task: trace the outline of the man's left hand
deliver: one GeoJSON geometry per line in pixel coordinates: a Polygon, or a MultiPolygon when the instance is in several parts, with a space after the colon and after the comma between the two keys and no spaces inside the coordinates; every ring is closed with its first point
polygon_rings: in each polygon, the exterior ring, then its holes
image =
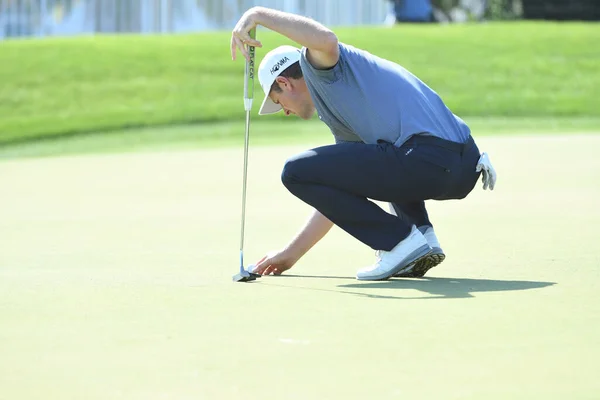
{"type": "Polygon", "coordinates": [[[484,151],[478,161],[476,168],[476,172],[482,172],[482,176],[483,188],[485,190],[489,187],[490,191],[494,189],[496,183],[497,175],[495,170],[490,160],[488,155],[484,151]]]}

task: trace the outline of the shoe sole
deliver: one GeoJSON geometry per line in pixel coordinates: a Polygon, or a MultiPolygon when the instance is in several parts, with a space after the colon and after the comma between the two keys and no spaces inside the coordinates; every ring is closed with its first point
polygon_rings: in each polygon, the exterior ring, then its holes
{"type": "Polygon", "coordinates": [[[357,277],[357,280],[374,281],[379,281],[386,280],[392,277],[397,274],[403,273],[407,273],[413,270],[414,266],[424,258],[430,254],[432,250],[429,245],[425,244],[412,252],[404,259],[410,261],[404,262],[398,265],[386,273],[369,277],[357,277]]]}
{"type": "Polygon", "coordinates": [[[418,261],[410,271],[402,272],[395,274],[394,277],[398,277],[419,278],[423,277],[430,269],[438,265],[445,260],[445,255],[441,249],[435,248],[432,252],[418,261]]]}

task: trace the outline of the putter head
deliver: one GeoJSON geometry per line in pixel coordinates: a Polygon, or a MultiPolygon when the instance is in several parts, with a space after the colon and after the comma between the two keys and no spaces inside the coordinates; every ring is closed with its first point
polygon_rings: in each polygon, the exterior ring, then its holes
{"type": "Polygon", "coordinates": [[[244,268],[244,270],[237,274],[233,276],[233,281],[236,282],[248,282],[253,281],[262,276],[259,274],[251,273],[247,271],[244,268]]]}

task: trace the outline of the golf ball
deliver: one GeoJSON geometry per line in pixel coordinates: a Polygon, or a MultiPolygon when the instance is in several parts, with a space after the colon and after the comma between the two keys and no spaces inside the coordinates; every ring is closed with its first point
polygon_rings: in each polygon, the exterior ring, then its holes
{"type": "Polygon", "coordinates": [[[248,272],[253,273],[256,267],[256,265],[254,264],[250,264],[249,266],[248,264],[247,270],[248,272]]]}

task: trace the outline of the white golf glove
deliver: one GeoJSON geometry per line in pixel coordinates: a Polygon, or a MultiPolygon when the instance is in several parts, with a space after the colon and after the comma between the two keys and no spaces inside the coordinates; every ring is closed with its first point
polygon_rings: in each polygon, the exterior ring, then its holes
{"type": "Polygon", "coordinates": [[[490,191],[494,189],[496,183],[497,175],[495,170],[491,162],[487,153],[483,152],[477,164],[476,168],[476,172],[482,172],[482,176],[483,188],[485,190],[489,187],[490,191]]]}

